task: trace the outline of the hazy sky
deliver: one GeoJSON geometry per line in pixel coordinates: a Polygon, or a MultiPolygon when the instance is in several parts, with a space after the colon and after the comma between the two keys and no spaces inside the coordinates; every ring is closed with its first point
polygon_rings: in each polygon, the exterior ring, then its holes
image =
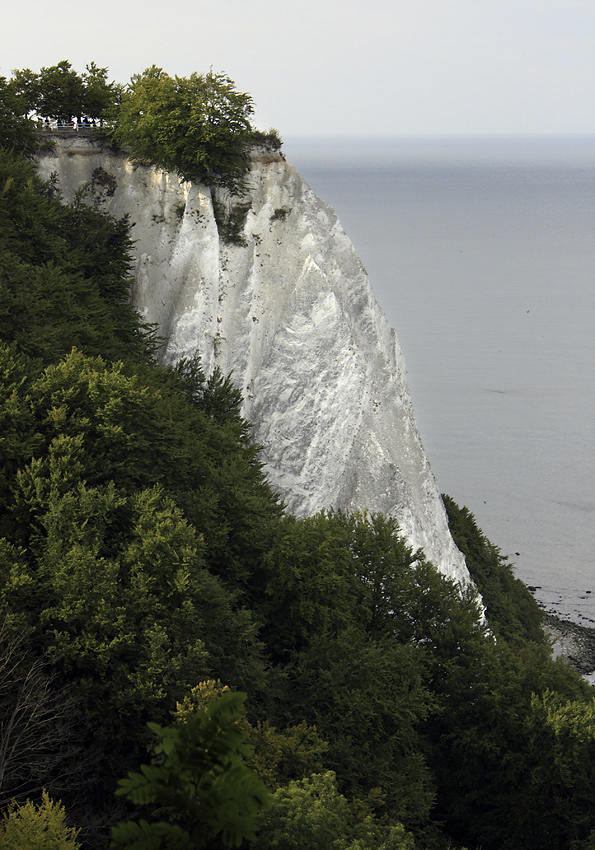
{"type": "Polygon", "coordinates": [[[256,104],[255,122],[262,130],[274,126],[283,134],[569,133],[595,132],[595,3],[591,0],[284,0],[161,0],[104,0],[88,3],[70,0],[14,0],[3,12],[0,33],[0,74],[8,77],[12,68],[38,69],[67,58],[79,72],[90,60],[109,67],[111,77],[121,82],[154,63],[172,74],[186,75],[214,68],[231,76],[240,90],[250,92],[256,104]]]}

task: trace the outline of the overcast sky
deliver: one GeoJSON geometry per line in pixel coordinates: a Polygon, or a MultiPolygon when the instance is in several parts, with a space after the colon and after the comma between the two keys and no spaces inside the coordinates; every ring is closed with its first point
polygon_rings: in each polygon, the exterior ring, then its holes
{"type": "Polygon", "coordinates": [[[282,0],[97,0],[88,4],[77,0],[15,0],[3,10],[0,32],[0,74],[7,77],[14,68],[38,69],[67,58],[80,73],[90,60],[109,68],[111,78],[121,82],[154,63],[179,76],[208,70],[210,66],[231,76],[240,90],[250,92],[256,105],[255,122],[262,130],[274,126],[282,135],[315,134],[585,133],[595,131],[595,2],[591,0],[282,0]]]}

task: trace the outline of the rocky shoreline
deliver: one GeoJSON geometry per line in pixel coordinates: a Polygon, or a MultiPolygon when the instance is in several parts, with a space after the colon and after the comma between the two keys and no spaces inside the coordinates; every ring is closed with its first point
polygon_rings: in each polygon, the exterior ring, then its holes
{"type": "Polygon", "coordinates": [[[573,667],[593,684],[595,680],[595,629],[579,625],[569,620],[559,618],[549,613],[543,613],[543,628],[553,641],[552,650],[554,658],[565,657],[573,667]]]}

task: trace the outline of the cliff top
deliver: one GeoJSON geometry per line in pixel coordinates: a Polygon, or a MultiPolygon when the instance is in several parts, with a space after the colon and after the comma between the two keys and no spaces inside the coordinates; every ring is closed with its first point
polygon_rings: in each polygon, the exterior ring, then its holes
{"type": "MultiPolygon", "coordinates": [[[[131,152],[128,145],[115,145],[109,138],[103,130],[96,128],[74,128],[60,128],[42,129],[38,131],[38,156],[47,156],[54,152],[55,142],[59,140],[61,147],[66,148],[69,153],[81,154],[108,151],[113,155],[120,154],[129,159],[131,152]]],[[[262,136],[248,147],[247,154],[250,163],[266,164],[287,161],[278,143],[266,136],[262,136]]]]}

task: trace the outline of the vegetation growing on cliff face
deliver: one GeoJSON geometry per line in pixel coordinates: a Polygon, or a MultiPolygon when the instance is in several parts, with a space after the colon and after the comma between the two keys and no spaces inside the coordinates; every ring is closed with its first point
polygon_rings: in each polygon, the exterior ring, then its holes
{"type": "MultiPolygon", "coordinates": [[[[243,729],[254,752],[243,754],[247,765],[272,791],[271,807],[259,815],[256,848],[318,847],[331,850],[438,850],[454,846],[492,850],[592,847],[595,731],[592,691],[563,661],[553,662],[538,626],[538,611],[468,512],[446,499],[454,533],[485,596],[491,633],[481,622],[475,598],[443,577],[402,541],[396,521],[381,516],[330,512],[299,520],[285,513],[267,483],[232,381],[217,372],[207,380],[196,361],[165,370],[151,361],[152,342],[128,304],[128,228],[83,200],[64,207],[52,186],[35,179],[32,164],[5,151],[0,156],[0,526],[0,708],[5,719],[21,704],[21,725],[0,724],[0,805],[8,814],[0,841],[11,847],[8,824],[52,816],[60,840],[88,848],[106,848],[113,824],[148,819],[138,800],[130,810],[114,793],[118,780],[142,764],[162,769],[170,752],[151,752],[147,720],[177,730],[227,687],[248,693],[243,729]],[[35,735],[38,705],[44,709],[50,736],[35,735]],[[43,795],[44,786],[53,800],[62,799],[69,825],[43,795]],[[34,734],[19,738],[23,721],[34,734]]],[[[162,819],[179,827],[182,815],[171,808],[162,819]]],[[[205,837],[204,847],[216,849],[216,839],[205,837]]]]}
{"type": "Polygon", "coordinates": [[[546,639],[541,628],[542,614],[526,586],[515,577],[511,566],[498,548],[489,541],[478,527],[472,513],[465,507],[461,508],[447,495],[443,499],[447,512],[450,530],[456,544],[465,556],[468,569],[481,594],[492,629],[499,636],[513,642],[520,640],[544,644],[546,639]]]}
{"type": "Polygon", "coordinates": [[[149,358],[152,346],[129,303],[130,239],[128,221],[118,221],[86,204],[82,196],[66,207],[61,203],[54,188],[41,182],[36,176],[33,164],[0,149],[0,336],[6,342],[15,343],[20,351],[45,362],[53,362],[76,345],[90,354],[102,354],[109,358],[149,358]]]}

